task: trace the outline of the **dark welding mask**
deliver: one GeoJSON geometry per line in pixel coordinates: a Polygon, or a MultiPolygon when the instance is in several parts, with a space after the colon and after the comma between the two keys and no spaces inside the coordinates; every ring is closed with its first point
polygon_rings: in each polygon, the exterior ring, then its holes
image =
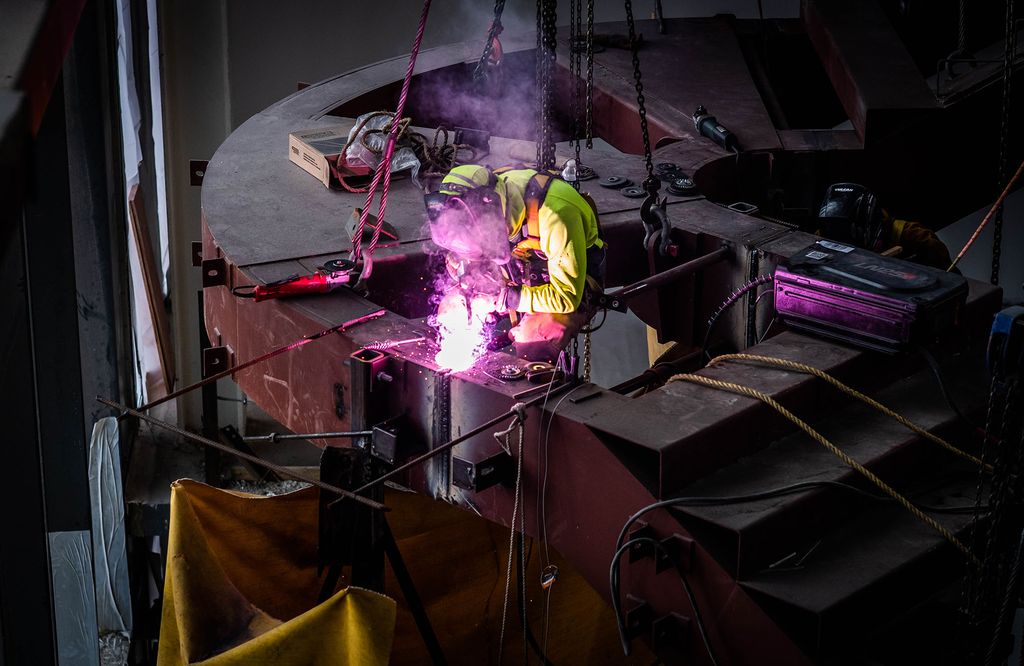
{"type": "Polygon", "coordinates": [[[424,196],[431,236],[434,243],[461,258],[470,261],[488,261],[501,264],[510,260],[510,244],[508,238],[508,230],[500,198],[493,188],[486,186],[470,188],[461,187],[455,188],[450,184],[446,184],[445,189],[452,193],[434,192],[424,196]]]}
{"type": "Polygon", "coordinates": [[[853,183],[838,183],[830,186],[827,190],[818,215],[821,222],[821,233],[831,239],[848,242],[860,247],[874,251],[882,250],[884,225],[882,212],[874,195],[864,186],[853,183]]]}

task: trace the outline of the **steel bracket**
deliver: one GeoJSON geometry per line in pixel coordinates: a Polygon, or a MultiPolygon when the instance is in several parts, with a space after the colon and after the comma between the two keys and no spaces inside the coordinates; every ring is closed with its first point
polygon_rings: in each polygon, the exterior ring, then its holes
{"type": "Polygon", "coordinates": [[[209,160],[189,160],[190,186],[202,186],[206,171],[207,171],[209,160]]]}
{"type": "Polygon", "coordinates": [[[510,454],[504,451],[499,452],[479,462],[473,462],[456,456],[452,456],[452,484],[459,488],[477,493],[509,480],[514,470],[514,462],[510,454]]]}
{"type": "MultiPolygon", "coordinates": [[[[653,527],[647,522],[637,520],[631,527],[627,535],[627,541],[637,538],[645,538],[656,539],[657,536],[653,527]]],[[[649,543],[633,544],[629,549],[629,556],[628,560],[631,564],[637,561],[654,555],[654,546],[649,543]]]]}
{"type": "Polygon", "coordinates": [[[230,363],[230,352],[227,346],[217,346],[206,348],[202,350],[202,376],[204,379],[229,367],[230,363]]]}
{"type": "Polygon", "coordinates": [[[659,541],[665,550],[658,549],[655,568],[656,574],[674,568],[676,562],[685,570],[689,570],[693,559],[694,545],[694,539],[675,533],[659,541]]]}
{"type": "Polygon", "coordinates": [[[647,602],[632,595],[627,595],[625,599],[633,604],[624,612],[625,632],[627,639],[632,640],[646,635],[652,628],[653,613],[651,607],[647,602]]]}
{"type": "Polygon", "coordinates": [[[345,387],[341,382],[333,384],[333,392],[335,404],[335,414],[339,420],[344,420],[346,412],[345,391],[345,387]]]}
{"type": "Polygon", "coordinates": [[[201,261],[202,279],[202,283],[204,288],[219,286],[225,286],[227,283],[227,265],[226,260],[222,257],[210,259],[205,259],[201,261]]]}
{"type": "Polygon", "coordinates": [[[651,647],[657,655],[668,649],[678,650],[686,646],[687,639],[690,634],[689,628],[691,622],[690,618],[677,613],[672,612],[655,619],[652,624],[651,641],[651,647]]]}
{"type": "Polygon", "coordinates": [[[370,455],[390,465],[394,464],[401,448],[403,439],[400,435],[399,418],[391,418],[373,427],[373,433],[370,443],[370,455]]]}

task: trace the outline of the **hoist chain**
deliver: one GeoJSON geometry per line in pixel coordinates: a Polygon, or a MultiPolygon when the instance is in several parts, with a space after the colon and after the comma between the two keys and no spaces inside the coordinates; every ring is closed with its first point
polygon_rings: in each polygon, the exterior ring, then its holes
{"type": "Polygon", "coordinates": [[[574,154],[577,171],[577,177],[570,182],[577,192],[580,188],[580,181],[578,175],[578,170],[581,163],[581,129],[580,125],[582,89],[581,68],[582,64],[580,43],[582,23],[582,0],[570,0],[570,37],[569,42],[570,46],[569,59],[570,79],[572,86],[570,113],[572,120],[572,128],[571,143],[574,149],[574,154]]]}
{"type": "Polygon", "coordinates": [[[639,46],[637,38],[631,0],[625,0],[625,8],[628,30],[628,34],[634,71],[635,88],[637,95],[638,112],[642,137],[647,178],[644,182],[644,189],[656,192],[660,185],[660,180],[654,176],[652,154],[646,112],[640,63],[638,52],[639,46]]]}
{"type": "Polygon", "coordinates": [[[551,125],[552,117],[552,83],[557,34],[556,21],[557,0],[538,0],[537,9],[537,57],[536,76],[538,88],[537,130],[538,135],[536,161],[538,169],[548,169],[553,166],[555,149],[551,125]]]}
{"type": "MultiPolygon", "coordinates": [[[[971,526],[972,551],[982,557],[984,553],[982,543],[988,532],[983,525],[981,507],[987,503],[992,488],[986,484],[988,475],[985,470],[992,465],[993,448],[991,444],[991,438],[997,403],[997,394],[1000,384],[997,377],[993,376],[991,381],[980,454],[982,463],[979,468],[974,510],[971,526]]],[[[969,563],[962,595],[962,643],[968,646],[968,652],[976,652],[978,644],[980,607],[982,600],[982,579],[983,567],[980,560],[969,563]]]]}
{"type": "Polygon", "coordinates": [[[501,18],[504,10],[505,0],[495,0],[494,14],[483,50],[482,54],[474,70],[473,75],[474,81],[478,81],[486,77],[487,71],[487,64],[492,54],[495,40],[503,31],[503,26],[501,22],[501,18]]]}
{"type": "MultiPolygon", "coordinates": [[[[997,189],[1004,187],[1006,182],[1010,126],[1010,116],[1012,108],[1012,89],[1013,67],[1016,49],[1016,32],[1014,12],[1015,0],[1006,0],[1006,28],[1004,44],[1004,55],[1002,89],[1002,100],[997,178],[997,189]]],[[[1000,206],[994,218],[992,261],[990,280],[992,284],[999,284],[1004,207],[1000,206]]]]}
{"type": "MultiPolygon", "coordinates": [[[[981,561],[970,570],[966,588],[967,603],[966,616],[969,640],[968,648],[974,661],[992,663],[994,644],[990,642],[993,631],[1000,619],[1000,602],[1003,597],[1015,553],[1011,543],[1019,528],[1010,512],[1016,512],[1023,490],[1021,476],[1024,471],[1024,451],[1010,442],[1014,427],[1021,427],[1017,417],[1016,401],[1018,388],[1015,382],[1005,384],[993,378],[985,424],[986,443],[991,439],[994,452],[986,506],[988,522],[983,531],[984,541],[983,547],[975,550],[981,561]]],[[[984,494],[984,481],[980,480],[974,525],[976,545],[979,541],[981,498],[984,494]]],[[[989,456],[983,448],[983,461],[989,456]]]]}
{"type": "Polygon", "coordinates": [[[586,148],[593,149],[593,93],[594,89],[593,82],[593,72],[594,54],[593,50],[594,32],[594,0],[588,0],[587,9],[586,58],[587,63],[586,86],[586,148]]]}
{"type": "Polygon", "coordinates": [[[592,349],[591,332],[587,331],[584,335],[583,372],[582,377],[583,381],[588,383],[591,381],[592,359],[592,349]]]}

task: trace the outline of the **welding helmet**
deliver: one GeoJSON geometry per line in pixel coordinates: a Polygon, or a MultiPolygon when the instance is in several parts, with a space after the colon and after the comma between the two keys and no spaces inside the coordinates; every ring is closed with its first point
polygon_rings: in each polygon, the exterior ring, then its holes
{"type": "Polygon", "coordinates": [[[830,186],[827,190],[818,215],[821,222],[821,233],[831,239],[852,243],[860,247],[874,251],[882,250],[884,223],[883,215],[875,196],[864,186],[853,183],[837,183],[830,186]]]}
{"type": "Polygon", "coordinates": [[[432,240],[438,245],[464,260],[475,261],[489,261],[500,265],[510,260],[511,252],[504,209],[504,183],[488,168],[475,165],[464,165],[455,168],[442,180],[439,190],[425,195],[425,202],[432,240]]]}

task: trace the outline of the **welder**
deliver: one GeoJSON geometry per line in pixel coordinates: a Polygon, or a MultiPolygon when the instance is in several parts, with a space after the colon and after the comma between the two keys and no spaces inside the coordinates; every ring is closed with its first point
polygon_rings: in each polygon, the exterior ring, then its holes
{"type": "Polygon", "coordinates": [[[862,248],[945,270],[951,263],[949,250],[931,229],[919,223],[896,218],[880,206],[875,195],[864,186],[854,183],[836,183],[828,187],[819,212],[819,234],[833,240],[853,244],[862,248]]]}
{"type": "Polygon", "coordinates": [[[507,332],[518,356],[531,360],[552,361],[594,316],[597,296],[603,288],[605,245],[600,237],[597,212],[592,203],[565,181],[548,172],[521,167],[490,168],[478,165],[461,165],[451,170],[443,179],[438,191],[425,195],[432,240],[447,251],[446,262],[449,276],[458,284],[493,298],[494,313],[509,314],[514,326],[507,332]]]}

